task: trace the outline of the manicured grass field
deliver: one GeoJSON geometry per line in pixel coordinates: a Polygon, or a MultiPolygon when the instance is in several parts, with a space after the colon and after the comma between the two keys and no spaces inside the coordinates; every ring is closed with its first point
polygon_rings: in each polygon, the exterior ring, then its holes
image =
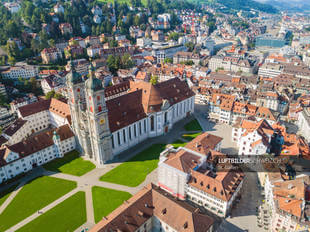
{"type": "Polygon", "coordinates": [[[180,140],[178,140],[174,141],[171,145],[175,148],[182,147],[184,147],[187,143],[180,140]]]}
{"type": "Polygon", "coordinates": [[[182,138],[188,141],[190,141],[197,137],[197,136],[201,134],[201,131],[200,133],[188,134],[186,134],[182,135],[182,138]]]}
{"type": "Polygon", "coordinates": [[[84,160],[79,156],[79,152],[77,151],[72,151],[66,154],[65,154],[63,158],[59,158],[52,161],[44,165],[43,167],[48,170],[56,172],[60,172],[77,176],[81,176],[94,169],[96,167],[95,166],[92,162],[84,160]]]}
{"type": "Polygon", "coordinates": [[[199,123],[197,119],[195,119],[185,125],[184,127],[186,131],[202,131],[202,128],[199,123]]]}
{"type": "Polygon", "coordinates": [[[15,189],[17,187],[17,183],[16,185],[14,185],[7,189],[2,192],[0,192],[0,206],[3,204],[10,195],[15,189]]]}
{"type": "Polygon", "coordinates": [[[131,159],[123,163],[110,171],[101,177],[100,178],[101,181],[109,182],[132,187],[136,187],[143,182],[148,174],[157,168],[160,153],[165,149],[165,144],[154,144],[145,150],[141,152],[131,159]]]}
{"type": "Polygon", "coordinates": [[[78,185],[74,182],[46,176],[44,176],[33,180],[25,185],[19,192],[12,201],[3,212],[0,216],[0,231],[4,231],[9,228],[31,215],[40,209],[46,206],[70,191],[78,185]]]}
{"type": "Polygon", "coordinates": [[[123,203],[124,201],[129,199],[132,195],[126,192],[114,190],[106,188],[94,186],[93,188],[92,186],[92,192],[94,211],[95,222],[98,223],[103,217],[108,215],[115,209],[123,203]]]}
{"type": "Polygon", "coordinates": [[[80,226],[86,222],[87,218],[86,213],[86,209],[85,192],[80,191],[70,197],[53,208],[16,231],[19,232],[72,232],[80,226]]]}

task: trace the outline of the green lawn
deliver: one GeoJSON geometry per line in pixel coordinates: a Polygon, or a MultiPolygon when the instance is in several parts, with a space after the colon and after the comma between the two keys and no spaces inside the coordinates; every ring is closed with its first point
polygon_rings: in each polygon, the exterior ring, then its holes
{"type": "Polygon", "coordinates": [[[18,184],[14,185],[7,189],[1,192],[0,193],[0,206],[3,204],[13,191],[14,191],[18,184]]]}
{"type": "Polygon", "coordinates": [[[108,215],[115,209],[123,203],[124,201],[129,199],[132,195],[126,192],[114,190],[106,188],[94,186],[93,188],[92,186],[92,192],[94,211],[95,222],[98,223],[103,217],[108,215]]]}
{"type": "Polygon", "coordinates": [[[80,191],[70,197],[58,205],[53,208],[16,231],[19,232],[72,232],[80,226],[86,222],[87,218],[86,213],[86,209],[85,192],[80,191]]]}
{"type": "Polygon", "coordinates": [[[95,166],[92,162],[84,160],[79,156],[79,152],[77,151],[72,151],[66,154],[65,154],[63,158],[59,158],[52,161],[42,166],[46,169],[51,171],[60,172],[77,176],[81,176],[94,169],[96,167],[95,166]]]}
{"type": "Polygon", "coordinates": [[[187,143],[180,140],[178,140],[174,141],[171,145],[175,148],[182,147],[184,147],[187,143]]]}
{"type": "Polygon", "coordinates": [[[182,135],[182,138],[188,141],[190,141],[197,137],[197,136],[201,134],[201,131],[200,133],[188,134],[186,134],[182,135]]]}
{"type": "Polygon", "coordinates": [[[202,131],[202,128],[199,123],[197,119],[195,119],[185,125],[184,127],[186,131],[202,131]]]}
{"type": "Polygon", "coordinates": [[[73,189],[78,185],[74,182],[46,176],[44,176],[35,179],[26,184],[19,192],[5,210],[0,215],[0,231],[4,231],[9,228],[31,215],[40,209],[46,206],[52,202],[59,198],[73,189]]]}
{"type": "Polygon", "coordinates": [[[123,163],[110,171],[101,177],[100,178],[101,181],[109,182],[132,187],[136,187],[143,182],[148,174],[157,168],[158,161],[160,153],[165,149],[166,144],[154,144],[145,150],[141,152],[134,157],[128,161],[123,163]]]}

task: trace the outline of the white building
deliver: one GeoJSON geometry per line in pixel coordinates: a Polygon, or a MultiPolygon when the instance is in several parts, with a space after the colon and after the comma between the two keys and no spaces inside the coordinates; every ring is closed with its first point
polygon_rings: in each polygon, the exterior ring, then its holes
{"type": "Polygon", "coordinates": [[[255,121],[243,119],[235,125],[232,130],[232,140],[236,143],[239,148],[238,155],[261,155],[266,154],[270,146],[271,137],[274,133],[273,129],[266,120],[255,121]]]}
{"type": "Polygon", "coordinates": [[[158,184],[159,186],[180,199],[185,199],[203,207],[215,214],[221,217],[226,217],[229,213],[235,200],[238,196],[242,187],[244,175],[241,171],[237,171],[233,172],[229,169],[224,171],[216,171],[216,162],[215,164],[216,157],[226,157],[225,155],[219,152],[222,138],[206,133],[204,133],[193,140],[184,147],[180,147],[176,150],[172,148],[167,149],[161,153],[158,168],[158,184]]]}
{"type": "Polygon", "coordinates": [[[75,138],[73,133],[68,125],[64,125],[56,129],[53,129],[39,134],[15,144],[11,145],[5,145],[5,147],[0,150],[0,183],[1,183],[18,175],[29,171],[35,167],[42,165],[56,158],[63,157],[64,154],[75,149],[75,138]]]}
{"type": "Polygon", "coordinates": [[[281,74],[283,70],[283,66],[281,64],[273,63],[264,63],[263,65],[259,67],[258,72],[258,76],[262,77],[273,78],[274,78],[281,74]]]}
{"type": "Polygon", "coordinates": [[[308,141],[306,142],[310,142],[310,108],[308,107],[309,108],[304,108],[303,111],[299,112],[298,115],[299,115],[298,118],[297,124],[299,128],[299,133],[308,141]]]}
{"type": "Polygon", "coordinates": [[[28,79],[32,77],[36,77],[38,74],[38,67],[34,66],[26,65],[28,66],[15,66],[11,67],[7,70],[1,72],[1,74],[3,78],[14,79],[23,78],[28,79]]]}

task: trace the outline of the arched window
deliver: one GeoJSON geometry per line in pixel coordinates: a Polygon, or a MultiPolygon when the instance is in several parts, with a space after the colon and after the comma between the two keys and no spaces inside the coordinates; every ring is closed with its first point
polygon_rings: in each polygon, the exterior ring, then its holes
{"type": "Polygon", "coordinates": [[[98,106],[98,112],[101,112],[102,111],[102,107],[100,106],[98,106]]]}
{"type": "Polygon", "coordinates": [[[154,116],[152,115],[150,119],[151,127],[151,131],[154,131],[155,126],[154,123],[155,123],[154,120],[154,116]]]}

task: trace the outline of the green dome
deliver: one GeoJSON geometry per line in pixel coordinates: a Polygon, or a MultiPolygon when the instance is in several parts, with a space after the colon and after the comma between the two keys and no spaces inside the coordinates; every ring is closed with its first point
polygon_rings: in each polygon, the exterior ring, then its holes
{"type": "Polygon", "coordinates": [[[94,90],[92,91],[102,90],[103,86],[102,85],[102,81],[97,78],[91,76],[86,82],[86,87],[89,89],[94,90]]]}
{"type": "Polygon", "coordinates": [[[78,73],[76,72],[72,61],[70,61],[70,67],[71,71],[66,75],[66,78],[68,82],[74,84],[80,83],[84,80],[82,80],[82,76],[78,73]]]}
{"type": "Polygon", "coordinates": [[[92,63],[91,61],[89,68],[89,78],[86,82],[86,88],[90,89],[94,91],[101,90],[103,88],[102,83],[102,81],[97,78],[96,78],[94,74],[95,70],[92,64],[92,63]]]}

